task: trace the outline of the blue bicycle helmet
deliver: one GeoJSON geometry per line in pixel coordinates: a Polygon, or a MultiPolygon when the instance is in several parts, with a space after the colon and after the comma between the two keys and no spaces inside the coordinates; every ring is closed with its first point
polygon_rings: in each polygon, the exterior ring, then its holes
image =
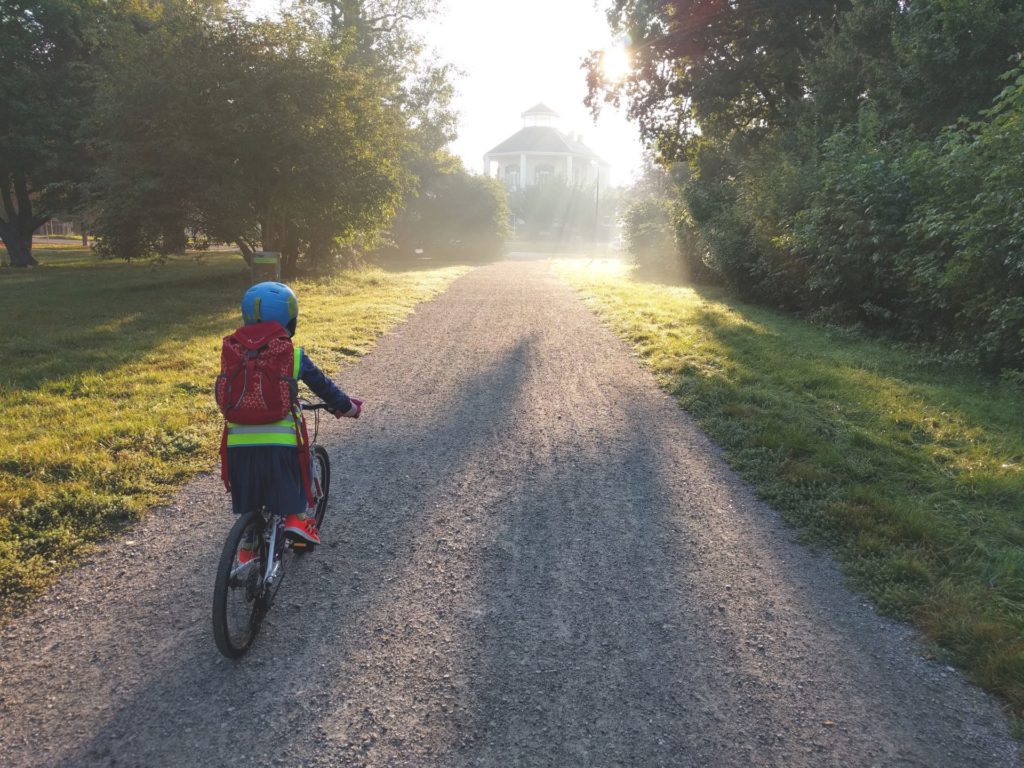
{"type": "Polygon", "coordinates": [[[259,283],[250,287],[242,298],[241,309],[244,322],[247,325],[261,322],[276,321],[286,328],[290,335],[294,335],[298,316],[298,302],[294,292],[285,284],[270,281],[259,283]]]}

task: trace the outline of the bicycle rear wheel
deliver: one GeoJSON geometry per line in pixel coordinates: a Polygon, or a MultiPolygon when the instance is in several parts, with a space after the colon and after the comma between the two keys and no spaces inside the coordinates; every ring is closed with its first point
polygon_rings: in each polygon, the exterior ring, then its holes
{"type": "Polygon", "coordinates": [[[266,545],[263,535],[264,521],[262,515],[252,512],[239,517],[229,533],[224,545],[218,566],[214,593],[212,617],[215,642],[221,653],[230,658],[238,658],[248,650],[256,636],[266,608],[262,593],[262,582],[266,567],[266,545]],[[256,543],[256,557],[243,564],[239,560],[243,543],[256,543]]]}

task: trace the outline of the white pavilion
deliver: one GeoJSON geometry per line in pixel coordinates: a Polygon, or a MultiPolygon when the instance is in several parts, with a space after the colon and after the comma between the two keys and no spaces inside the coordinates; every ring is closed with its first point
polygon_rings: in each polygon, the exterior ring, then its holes
{"type": "Polygon", "coordinates": [[[484,174],[501,180],[509,190],[515,190],[544,183],[547,179],[562,178],[569,186],[593,186],[596,182],[600,190],[608,186],[610,165],[595,152],[585,145],[578,134],[562,132],[554,125],[560,115],[542,103],[522,113],[523,127],[484,155],[484,174]]]}

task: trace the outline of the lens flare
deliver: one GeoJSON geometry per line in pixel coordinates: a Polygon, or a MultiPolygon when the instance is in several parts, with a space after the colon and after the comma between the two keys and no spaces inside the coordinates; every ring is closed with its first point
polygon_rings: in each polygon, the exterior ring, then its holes
{"type": "Polygon", "coordinates": [[[631,67],[631,59],[630,54],[626,47],[619,42],[603,50],[601,61],[602,72],[606,81],[616,83],[621,81],[629,74],[631,67]]]}

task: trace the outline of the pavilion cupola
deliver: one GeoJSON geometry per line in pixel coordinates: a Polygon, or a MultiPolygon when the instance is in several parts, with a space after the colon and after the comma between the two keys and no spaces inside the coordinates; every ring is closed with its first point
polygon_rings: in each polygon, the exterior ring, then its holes
{"type": "Polygon", "coordinates": [[[556,111],[542,103],[538,104],[522,113],[521,116],[524,122],[524,127],[528,127],[539,126],[544,127],[553,126],[555,122],[560,116],[556,111]]]}

